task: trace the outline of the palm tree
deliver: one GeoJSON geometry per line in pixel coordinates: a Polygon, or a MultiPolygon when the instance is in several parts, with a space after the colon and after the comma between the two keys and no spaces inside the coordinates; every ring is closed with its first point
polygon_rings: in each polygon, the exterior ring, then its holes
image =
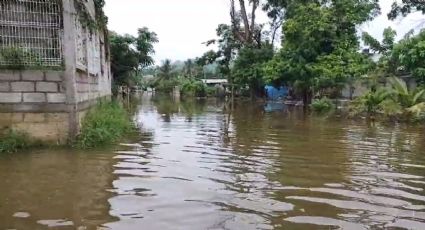
{"type": "Polygon", "coordinates": [[[392,86],[392,90],[391,94],[393,101],[399,103],[403,108],[407,109],[412,107],[424,102],[425,90],[409,90],[406,83],[402,79],[393,77],[395,78],[391,78],[390,82],[392,86]]]}

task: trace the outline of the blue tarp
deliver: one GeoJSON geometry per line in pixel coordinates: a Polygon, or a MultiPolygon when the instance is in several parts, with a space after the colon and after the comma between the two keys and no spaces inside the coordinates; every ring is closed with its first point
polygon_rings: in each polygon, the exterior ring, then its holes
{"type": "Polygon", "coordinates": [[[288,94],[288,90],[287,88],[282,86],[278,88],[277,88],[273,86],[265,86],[265,90],[267,95],[267,98],[270,100],[276,100],[285,98],[288,94]]]}

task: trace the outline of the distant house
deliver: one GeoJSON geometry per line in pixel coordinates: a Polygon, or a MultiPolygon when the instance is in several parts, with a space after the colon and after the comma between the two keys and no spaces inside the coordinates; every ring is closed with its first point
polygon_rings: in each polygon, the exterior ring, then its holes
{"type": "Polygon", "coordinates": [[[222,85],[226,85],[228,84],[228,80],[226,79],[201,79],[201,81],[205,84],[209,86],[222,85]]]}

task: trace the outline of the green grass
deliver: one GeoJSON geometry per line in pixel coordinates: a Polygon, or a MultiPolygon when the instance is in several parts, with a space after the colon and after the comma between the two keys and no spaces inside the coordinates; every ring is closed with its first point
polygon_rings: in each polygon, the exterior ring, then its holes
{"type": "Polygon", "coordinates": [[[27,135],[23,133],[21,133],[14,131],[10,131],[4,135],[1,135],[0,142],[0,153],[15,153],[21,150],[29,148],[31,144],[27,135]]]}
{"type": "Polygon", "coordinates": [[[129,115],[125,109],[121,105],[116,102],[101,102],[88,112],[83,121],[82,128],[80,135],[77,137],[76,146],[83,149],[87,149],[94,148],[114,143],[127,134],[133,129],[133,125],[129,118],[129,115]]]}

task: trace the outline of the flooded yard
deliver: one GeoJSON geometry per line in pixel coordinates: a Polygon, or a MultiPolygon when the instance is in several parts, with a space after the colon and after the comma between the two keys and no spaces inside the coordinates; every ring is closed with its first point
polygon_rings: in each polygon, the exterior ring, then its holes
{"type": "Polygon", "coordinates": [[[354,229],[425,229],[425,134],[423,128],[398,125],[368,125],[363,122],[309,117],[298,111],[281,106],[274,112],[265,112],[265,108],[274,107],[260,103],[240,102],[232,109],[223,102],[212,100],[177,101],[170,98],[145,96],[138,100],[135,109],[135,120],[139,126],[140,136],[133,141],[107,149],[85,152],[61,149],[40,150],[17,154],[0,156],[0,229],[117,229],[121,230],[156,229],[354,229]]]}

